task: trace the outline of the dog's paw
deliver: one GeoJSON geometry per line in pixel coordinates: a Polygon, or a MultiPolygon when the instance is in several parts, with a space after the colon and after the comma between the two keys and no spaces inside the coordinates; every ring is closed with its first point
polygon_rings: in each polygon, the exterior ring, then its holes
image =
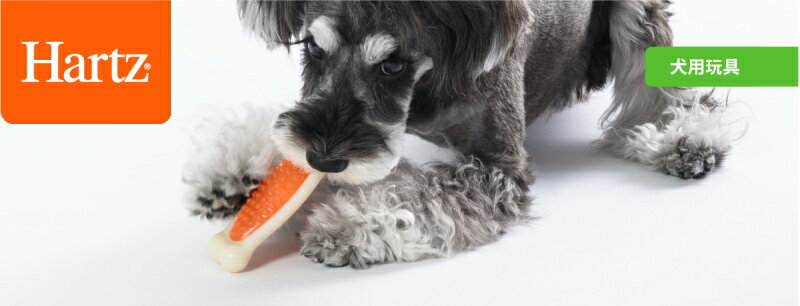
{"type": "Polygon", "coordinates": [[[324,206],[318,208],[308,217],[306,227],[299,235],[303,242],[301,254],[315,262],[331,267],[350,266],[357,269],[367,268],[372,264],[386,262],[388,250],[384,238],[379,234],[380,230],[373,224],[360,219],[353,215],[346,214],[330,206],[324,206]]]}
{"type": "Polygon", "coordinates": [[[223,219],[228,218],[236,214],[249,196],[251,191],[256,188],[260,180],[252,178],[246,175],[236,177],[222,177],[212,180],[211,186],[206,188],[201,188],[194,190],[194,201],[189,208],[192,215],[200,216],[207,219],[223,219]]]}
{"type": "Polygon", "coordinates": [[[332,237],[328,237],[324,235],[304,235],[304,244],[301,250],[301,254],[306,257],[317,263],[321,263],[330,267],[341,267],[349,265],[354,268],[361,269],[368,267],[370,263],[367,259],[359,255],[356,251],[356,246],[350,244],[345,240],[332,237]]]}
{"type": "Polygon", "coordinates": [[[185,198],[190,213],[209,219],[221,219],[233,216],[242,206],[250,193],[270,170],[276,158],[277,152],[270,136],[273,111],[248,107],[238,112],[220,116],[212,120],[208,120],[195,129],[193,152],[184,168],[182,179],[188,188],[185,198]]]}
{"type": "Polygon", "coordinates": [[[676,146],[672,152],[670,152],[663,157],[662,165],[663,169],[667,174],[684,179],[696,179],[703,178],[715,168],[721,164],[727,150],[723,150],[715,147],[702,144],[703,142],[693,141],[687,136],[685,136],[678,141],[676,146]]]}

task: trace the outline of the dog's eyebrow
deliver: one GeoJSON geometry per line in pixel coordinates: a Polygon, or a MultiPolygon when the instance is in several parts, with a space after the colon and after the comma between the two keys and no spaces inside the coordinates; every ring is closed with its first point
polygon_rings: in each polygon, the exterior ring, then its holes
{"type": "Polygon", "coordinates": [[[366,62],[371,65],[382,61],[394,52],[397,47],[396,40],[391,36],[384,33],[379,33],[377,34],[373,34],[365,38],[361,46],[362,51],[366,62]]]}
{"type": "Polygon", "coordinates": [[[326,16],[321,16],[313,21],[307,30],[314,38],[315,43],[324,50],[330,52],[335,50],[340,40],[335,28],[336,25],[333,19],[326,16]]]}

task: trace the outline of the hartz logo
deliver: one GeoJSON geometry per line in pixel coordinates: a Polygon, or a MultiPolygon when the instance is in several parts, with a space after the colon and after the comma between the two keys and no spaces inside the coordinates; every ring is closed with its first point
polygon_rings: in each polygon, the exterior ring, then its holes
{"type": "Polygon", "coordinates": [[[18,124],[118,124],[165,123],[171,115],[171,81],[170,2],[166,0],[115,0],[111,1],[59,0],[17,1],[0,0],[0,113],[6,122],[18,124]]]}
{"type": "Polygon", "coordinates": [[[144,77],[137,79],[136,76],[140,69],[151,70],[151,65],[146,62],[148,54],[122,54],[116,49],[106,54],[95,54],[84,57],[83,55],[75,53],[67,55],[61,60],[58,47],[65,42],[47,42],[50,48],[48,59],[42,59],[36,53],[38,42],[22,42],[26,47],[26,78],[21,82],[39,82],[35,75],[35,67],[49,65],[50,77],[46,82],[104,82],[99,76],[99,69],[109,69],[111,80],[115,83],[140,82],[148,82],[150,73],[144,73],[144,77]],[[120,60],[126,63],[135,61],[133,65],[128,72],[120,72],[120,60]],[[62,60],[66,68],[62,73],[60,69],[62,60]]]}

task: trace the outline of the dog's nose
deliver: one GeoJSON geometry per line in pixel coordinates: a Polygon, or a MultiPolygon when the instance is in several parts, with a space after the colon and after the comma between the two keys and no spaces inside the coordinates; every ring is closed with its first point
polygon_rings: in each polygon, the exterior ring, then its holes
{"type": "Polygon", "coordinates": [[[331,159],[326,156],[309,151],[308,151],[306,155],[307,160],[310,166],[319,171],[329,173],[338,173],[343,171],[347,168],[348,164],[348,160],[340,159],[331,159]]]}

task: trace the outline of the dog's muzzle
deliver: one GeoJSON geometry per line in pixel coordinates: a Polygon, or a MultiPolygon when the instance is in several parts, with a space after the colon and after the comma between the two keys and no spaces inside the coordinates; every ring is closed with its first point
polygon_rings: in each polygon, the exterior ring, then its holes
{"type": "Polygon", "coordinates": [[[306,158],[310,166],[315,169],[322,172],[329,173],[338,173],[344,171],[347,167],[349,163],[348,160],[340,159],[335,159],[329,158],[323,154],[319,154],[309,151],[306,154],[306,158]]]}

